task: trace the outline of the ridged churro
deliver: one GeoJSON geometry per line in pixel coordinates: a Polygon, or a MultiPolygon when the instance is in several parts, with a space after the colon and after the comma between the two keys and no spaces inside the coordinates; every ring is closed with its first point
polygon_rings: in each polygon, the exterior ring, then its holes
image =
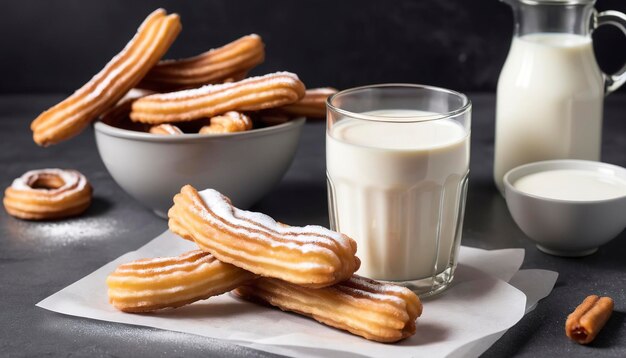
{"type": "Polygon", "coordinates": [[[196,250],[174,257],[144,259],[121,265],[107,278],[108,292],[110,303],[115,307],[125,312],[147,312],[161,309],[178,307],[227,292],[242,284],[256,278],[253,274],[229,264],[222,263],[206,252],[200,250],[196,250]]]}
{"type": "Polygon", "coordinates": [[[203,85],[224,82],[228,80],[240,80],[244,78],[249,70],[263,62],[265,56],[264,45],[260,36],[253,34],[241,38],[219,48],[213,49],[194,57],[177,60],[165,60],[158,63],[146,76],[137,87],[154,90],[158,92],[166,92],[199,87],[203,85]]]}
{"type": "Polygon", "coordinates": [[[47,220],[64,218],[78,215],[85,211],[91,204],[92,194],[92,189],[86,178],[80,172],[73,170],[47,169],[29,171],[13,181],[12,185],[6,189],[3,201],[6,210],[11,216],[27,220],[47,220]]]}
{"type": "Polygon", "coordinates": [[[213,117],[210,120],[210,125],[204,126],[199,130],[199,134],[210,134],[227,133],[245,131],[252,129],[253,123],[249,116],[239,112],[233,111],[229,111],[222,115],[213,117]]]}
{"type": "Polygon", "coordinates": [[[245,211],[233,207],[228,198],[214,190],[208,189],[199,193],[191,185],[185,185],[174,198],[174,205],[168,212],[170,230],[184,238],[195,241],[200,248],[211,253],[221,261],[232,264],[261,276],[277,278],[300,285],[311,287],[326,287],[350,278],[360,265],[360,261],[356,256],[356,242],[345,235],[317,226],[294,227],[278,223],[268,216],[260,213],[245,211]]]}
{"type": "Polygon", "coordinates": [[[303,287],[275,279],[261,278],[238,287],[234,292],[242,298],[264,302],[277,307],[282,310],[294,312],[311,317],[320,322],[378,342],[395,342],[413,335],[416,330],[416,319],[421,315],[422,307],[420,300],[411,290],[403,287],[360,277],[355,275],[350,279],[333,286],[317,289],[303,287]]]}
{"type": "Polygon", "coordinates": [[[104,68],[87,83],[68,98],[44,112],[31,123],[34,141],[38,144],[44,146],[57,143],[74,136],[81,132],[89,123],[111,107],[142,79],[145,75],[158,61],[168,49],[182,28],[177,14],[166,15],[165,9],[158,9],[148,16],[139,28],[136,34],[120,53],[113,58],[104,68]]]}
{"type": "Polygon", "coordinates": [[[297,102],[270,110],[267,111],[288,115],[290,117],[298,117],[303,116],[309,118],[326,118],[326,99],[337,92],[337,90],[333,88],[327,87],[325,88],[321,88],[307,89],[304,97],[297,102]]]}
{"type": "Polygon", "coordinates": [[[156,124],[186,121],[207,117],[211,117],[231,111],[254,111],[286,105],[297,101],[305,95],[305,87],[295,74],[284,72],[278,72],[263,76],[247,78],[241,81],[214,85],[207,85],[196,89],[146,96],[134,102],[132,106],[131,119],[138,122],[156,124]]]}

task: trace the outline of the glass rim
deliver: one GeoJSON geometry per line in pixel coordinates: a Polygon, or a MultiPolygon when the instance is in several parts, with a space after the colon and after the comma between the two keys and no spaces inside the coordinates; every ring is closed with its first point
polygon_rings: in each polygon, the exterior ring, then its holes
{"type": "Polygon", "coordinates": [[[422,122],[445,119],[458,116],[470,110],[472,106],[471,100],[463,93],[441,87],[427,85],[404,83],[386,83],[382,84],[368,85],[355,87],[340,91],[328,97],[326,101],[327,109],[334,111],[347,117],[369,121],[395,123],[401,123],[422,122]],[[333,104],[333,100],[340,96],[371,89],[383,89],[386,88],[396,88],[419,89],[424,89],[433,92],[443,93],[460,98],[462,102],[461,106],[450,111],[442,113],[423,115],[399,116],[391,117],[387,116],[366,114],[354,112],[337,107],[333,104]]]}

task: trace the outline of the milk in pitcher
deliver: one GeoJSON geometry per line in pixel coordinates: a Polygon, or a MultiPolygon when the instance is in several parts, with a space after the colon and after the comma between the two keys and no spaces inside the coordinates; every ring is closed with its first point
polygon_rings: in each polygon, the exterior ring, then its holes
{"type": "Polygon", "coordinates": [[[604,89],[604,78],[596,62],[590,37],[564,33],[536,33],[513,38],[511,49],[499,79],[497,93],[495,159],[494,166],[494,180],[502,192],[502,178],[509,169],[531,162],[555,159],[575,159],[600,160],[602,116],[604,89]]]}

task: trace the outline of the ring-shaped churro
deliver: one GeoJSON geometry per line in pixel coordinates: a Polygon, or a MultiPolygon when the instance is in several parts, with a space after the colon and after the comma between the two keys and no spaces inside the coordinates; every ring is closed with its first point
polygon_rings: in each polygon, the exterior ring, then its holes
{"type": "Polygon", "coordinates": [[[11,186],[6,189],[3,203],[7,212],[14,217],[27,220],[44,220],[59,219],[78,215],[85,211],[90,205],[92,196],[92,189],[86,178],[76,170],[42,169],[27,172],[14,180],[11,186]]]}
{"type": "Polygon", "coordinates": [[[165,9],[158,9],[148,16],[139,28],[136,34],[120,53],[113,58],[104,68],[82,87],[69,97],[41,114],[31,124],[34,141],[38,144],[44,146],[57,143],[74,136],[81,132],[87,125],[111,107],[142,79],[145,75],[158,61],[168,49],[182,28],[177,14],[166,15],[165,9]]]}
{"type": "Polygon", "coordinates": [[[300,285],[311,287],[325,287],[348,279],[359,268],[360,262],[356,255],[356,242],[345,235],[317,226],[296,227],[278,223],[268,216],[260,213],[245,211],[233,207],[228,198],[214,190],[208,189],[198,193],[191,185],[185,185],[174,198],[174,205],[168,212],[170,230],[184,238],[195,241],[200,248],[211,253],[220,261],[232,264],[261,276],[277,278],[300,285]]]}

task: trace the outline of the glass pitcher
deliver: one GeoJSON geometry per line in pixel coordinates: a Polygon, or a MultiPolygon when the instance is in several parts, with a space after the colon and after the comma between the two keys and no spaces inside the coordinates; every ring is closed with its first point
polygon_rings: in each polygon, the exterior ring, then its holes
{"type": "Polygon", "coordinates": [[[591,34],[596,27],[607,24],[615,25],[626,34],[626,15],[616,11],[597,12],[594,8],[595,0],[501,0],[513,7],[515,22],[514,35],[509,53],[499,78],[497,90],[494,180],[502,193],[502,178],[507,171],[517,166],[530,162],[555,159],[581,159],[598,161],[600,157],[603,97],[621,86],[626,80],[626,66],[612,76],[601,72],[594,56],[591,34]]]}

